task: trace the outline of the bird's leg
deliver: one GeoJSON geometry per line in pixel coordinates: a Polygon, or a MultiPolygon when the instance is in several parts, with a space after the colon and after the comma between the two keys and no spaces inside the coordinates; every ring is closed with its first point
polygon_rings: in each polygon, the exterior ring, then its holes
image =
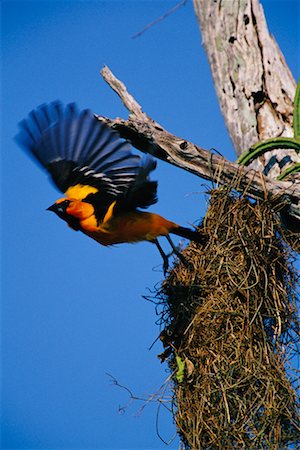
{"type": "Polygon", "coordinates": [[[173,251],[175,254],[185,266],[188,266],[188,262],[187,261],[184,257],[178,250],[178,249],[173,242],[169,235],[166,235],[166,237],[171,246],[173,251]]]}
{"type": "Polygon", "coordinates": [[[169,266],[169,264],[168,257],[163,250],[157,239],[156,238],[151,241],[156,245],[159,252],[163,259],[163,270],[165,276],[169,266]]]}

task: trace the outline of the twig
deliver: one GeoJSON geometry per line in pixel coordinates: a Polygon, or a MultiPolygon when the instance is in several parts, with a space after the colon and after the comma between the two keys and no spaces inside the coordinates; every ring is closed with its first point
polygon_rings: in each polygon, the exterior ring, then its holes
{"type": "Polygon", "coordinates": [[[164,383],[159,389],[157,393],[149,395],[147,398],[139,397],[133,394],[133,392],[127,387],[119,383],[119,381],[112,375],[106,372],[106,375],[110,377],[113,385],[118,387],[124,390],[128,393],[129,397],[129,402],[123,406],[119,406],[119,412],[124,412],[130,405],[134,401],[136,400],[144,402],[140,409],[138,414],[140,415],[146,406],[150,403],[155,401],[160,405],[164,406],[169,412],[171,412],[170,408],[166,405],[172,400],[165,395],[165,394],[169,384],[170,380],[172,379],[173,373],[168,377],[164,383]]]}
{"type": "Polygon", "coordinates": [[[119,383],[117,379],[115,377],[108,373],[105,374],[110,377],[113,385],[118,387],[126,391],[129,395],[129,402],[127,405],[123,406],[119,406],[119,412],[120,412],[124,413],[126,408],[128,408],[132,401],[137,400],[145,402],[147,402],[147,399],[135,396],[129,388],[119,383]]]}
{"type": "Polygon", "coordinates": [[[139,117],[145,120],[147,116],[143,112],[141,107],[131,94],[127,92],[126,86],[118,79],[113,75],[109,68],[105,65],[100,72],[103,77],[114,91],[116,92],[123,102],[124,106],[134,115],[138,118],[139,117]]]}
{"type": "Polygon", "coordinates": [[[134,39],[141,36],[143,34],[149,29],[153,26],[167,18],[168,16],[172,14],[178,9],[186,4],[188,0],[183,0],[161,16],[156,19],[148,24],[140,31],[132,35],[132,39],[134,39]]]}

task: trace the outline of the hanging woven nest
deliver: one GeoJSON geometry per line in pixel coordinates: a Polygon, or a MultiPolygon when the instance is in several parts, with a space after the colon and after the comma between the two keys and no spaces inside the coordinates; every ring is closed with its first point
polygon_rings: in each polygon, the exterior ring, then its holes
{"type": "Polygon", "coordinates": [[[179,434],[186,449],[283,449],[299,441],[299,420],[295,381],[291,367],[291,362],[295,364],[299,326],[296,313],[297,277],[291,263],[292,256],[277,218],[267,201],[258,203],[236,195],[223,188],[211,192],[210,204],[202,227],[207,236],[207,243],[204,248],[192,242],[183,253],[190,266],[180,263],[169,274],[157,296],[162,309],[160,322],[162,327],[161,339],[165,349],[160,358],[167,361],[174,376],[174,405],[176,410],[175,419],[179,434]]]}

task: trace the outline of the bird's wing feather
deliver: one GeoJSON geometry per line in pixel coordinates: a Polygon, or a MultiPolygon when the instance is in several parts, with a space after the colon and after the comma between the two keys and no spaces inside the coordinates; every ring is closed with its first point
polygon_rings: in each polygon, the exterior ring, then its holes
{"type": "Polygon", "coordinates": [[[118,208],[128,210],[133,209],[137,207],[146,208],[157,201],[157,195],[156,197],[157,187],[157,181],[150,181],[149,175],[156,167],[156,162],[153,158],[147,155],[142,160],[137,174],[133,183],[131,183],[130,187],[126,193],[123,197],[119,199],[118,204],[118,208]]]}
{"type": "Polygon", "coordinates": [[[110,129],[106,124],[99,122],[89,110],[78,111],[74,102],[64,107],[59,101],[42,105],[30,113],[27,119],[20,123],[21,130],[17,137],[19,144],[35,157],[42,166],[48,170],[55,184],[62,192],[66,192],[70,186],[80,184],[93,186],[113,197],[120,197],[125,198],[128,192],[131,204],[139,191],[141,198],[143,189],[146,195],[144,201],[140,198],[135,206],[145,207],[156,201],[156,191],[154,182],[150,182],[148,176],[150,171],[154,169],[155,165],[151,157],[146,163],[140,156],[132,154],[129,143],[121,140],[118,134],[110,129]]]}

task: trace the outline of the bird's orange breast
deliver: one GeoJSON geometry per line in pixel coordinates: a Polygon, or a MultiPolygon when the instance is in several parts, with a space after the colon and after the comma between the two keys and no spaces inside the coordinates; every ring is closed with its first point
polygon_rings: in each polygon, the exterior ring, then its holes
{"type": "Polygon", "coordinates": [[[177,227],[176,223],[171,222],[156,214],[138,211],[133,211],[114,215],[114,207],[116,202],[113,202],[109,208],[102,222],[98,223],[94,213],[94,208],[91,204],[77,200],[70,200],[70,203],[66,211],[68,215],[75,217],[79,220],[80,228],[82,232],[95,240],[105,246],[126,242],[133,243],[145,240],[151,241],[159,236],[167,235],[173,229],[177,227]]]}
{"type": "Polygon", "coordinates": [[[156,214],[136,211],[122,214],[116,217],[113,217],[108,221],[99,225],[96,224],[91,217],[80,222],[83,232],[103,245],[111,245],[124,242],[133,243],[145,240],[151,241],[152,240],[159,236],[168,234],[172,228],[177,226],[173,223],[156,214]]]}

